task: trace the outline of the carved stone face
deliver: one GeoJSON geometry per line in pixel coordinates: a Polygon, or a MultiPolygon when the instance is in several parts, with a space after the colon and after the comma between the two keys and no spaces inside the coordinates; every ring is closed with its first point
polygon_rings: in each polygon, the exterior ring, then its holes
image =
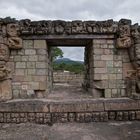
{"type": "Polygon", "coordinates": [[[7,27],[7,34],[12,37],[15,36],[17,36],[18,26],[17,24],[8,24],[7,27]]]}
{"type": "Polygon", "coordinates": [[[2,80],[6,78],[6,76],[7,78],[10,71],[4,66],[0,68],[0,80],[2,80]]]}
{"type": "Polygon", "coordinates": [[[0,61],[8,61],[9,57],[9,51],[8,46],[4,44],[0,44],[0,61]]]}
{"type": "Polygon", "coordinates": [[[131,47],[132,42],[130,37],[124,36],[126,37],[120,38],[118,38],[117,41],[118,48],[127,48],[131,47]]]}
{"type": "Polygon", "coordinates": [[[130,26],[128,25],[124,25],[119,27],[120,37],[130,36],[130,26]]]}

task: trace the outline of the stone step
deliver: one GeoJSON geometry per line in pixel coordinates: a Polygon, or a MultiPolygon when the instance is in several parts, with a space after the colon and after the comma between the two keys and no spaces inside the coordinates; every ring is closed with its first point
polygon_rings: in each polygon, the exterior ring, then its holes
{"type": "Polygon", "coordinates": [[[17,100],[13,100],[5,102],[1,102],[0,105],[0,122],[3,123],[23,123],[27,122],[40,123],[46,124],[60,122],[88,122],[109,121],[121,121],[136,120],[140,120],[140,100],[134,100],[126,98],[120,99],[85,99],[79,100],[81,99],[69,100],[54,100],[40,99],[28,100],[30,99],[23,100],[19,99],[17,100]]]}

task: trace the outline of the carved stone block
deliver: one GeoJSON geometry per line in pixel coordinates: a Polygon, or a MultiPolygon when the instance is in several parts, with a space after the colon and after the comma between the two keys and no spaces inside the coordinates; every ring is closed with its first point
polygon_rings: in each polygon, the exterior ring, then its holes
{"type": "Polygon", "coordinates": [[[117,48],[127,48],[131,47],[132,43],[131,38],[126,36],[127,37],[119,38],[117,40],[117,48]]]}
{"type": "Polygon", "coordinates": [[[85,122],[85,114],[83,113],[76,113],[76,121],[79,122],[85,122]]]}
{"type": "Polygon", "coordinates": [[[7,79],[10,72],[11,71],[4,66],[0,68],[0,81],[3,80],[7,79]]]}
{"type": "Polygon", "coordinates": [[[129,37],[130,35],[130,26],[128,25],[122,25],[124,26],[119,26],[119,34],[120,32],[119,36],[122,38],[127,37],[125,36],[129,37]]]}
{"type": "Polygon", "coordinates": [[[13,37],[18,36],[18,32],[17,32],[19,29],[19,25],[17,24],[10,23],[12,24],[8,24],[7,27],[7,34],[11,37],[13,37]]]}
{"type": "Polygon", "coordinates": [[[76,118],[76,114],[74,113],[69,113],[68,116],[68,121],[70,122],[74,122],[76,118]]]}
{"type": "Polygon", "coordinates": [[[109,120],[115,120],[116,116],[116,113],[114,112],[109,112],[109,120]]]}
{"type": "Polygon", "coordinates": [[[8,46],[4,44],[0,44],[0,61],[8,61],[9,59],[9,51],[8,46]]]}
{"type": "Polygon", "coordinates": [[[22,48],[22,39],[18,37],[12,37],[8,38],[8,45],[10,49],[18,49],[22,48]]]}

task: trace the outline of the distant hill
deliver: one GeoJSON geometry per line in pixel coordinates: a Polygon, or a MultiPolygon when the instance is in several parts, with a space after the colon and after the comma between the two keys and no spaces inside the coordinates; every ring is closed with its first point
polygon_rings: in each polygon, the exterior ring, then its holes
{"type": "Polygon", "coordinates": [[[68,58],[58,58],[60,59],[56,59],[54,62],[54,63],[59,64],[63,63],[68,64],[84,64],[84,62],[82,61],[78,61],[72,60],[68,58]]]}

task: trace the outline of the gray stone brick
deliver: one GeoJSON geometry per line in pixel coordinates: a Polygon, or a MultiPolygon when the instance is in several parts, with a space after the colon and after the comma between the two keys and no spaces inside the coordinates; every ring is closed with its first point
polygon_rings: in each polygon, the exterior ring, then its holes
{"type": "Polygon", "coordinates": [[[23,49],[19,49],[21,50],[17,50],[17,54],[23,56],[21,55],[25,55],[25,50],[23,49]]]}
{"type": "Polygon", "coordinates": [[[107,40],[107,44],[114,44],[114,40],[107,40]]]}
{"type": "Polygon", "coordinates": [[[41,61],[46,61],[47,60],[47,56],[45,55],[38,55],[38,60],[41,61]]]}
{"type": "Polygon", "coordinates": [[[29,89],[38,90],[39,90],[39,82],[30,82],[29,85],[29,89]]]}
{"type": "Polygon", "coordinates": [[[108,48],[115,48],[114,45],[108,45],[108,48]]]}
{"type": "Polygon", "coordinates": [[[95,47],[94,52],[95,55],[99,55],[103,54],[104,50],[102,49],[96,49],[95,47]]]}
{"type": "Polygon", "coordinates": [[[36,62],[36,68],[47,68],[47,63],[45,62],[36,62]]]}
{"type": "Polygon", "coordinates": [[[116,74],[109,74],[108,77],[109,75],[109,79],[116,79],[116,74]]]}
{"type": "Polygon", "coordinates": [[[105,98],[111,98],[111,89],[105,89],[105,98]]]}
{"type": "Polygon", "coordinates": [[[47,47],[46,40],[34,40],[34,48],[39,49],[47,49],[47,47]]]}
{"type": "Polygon", "coordinates": [[[33,55],[29,56],[29,61],[38,61],[38,56],[36,55],[33,55]]]}
{"type": "Polygon", "coordinates": [[[25,74],[25,69],[16,69],[15,71],[15,75],[19,75],[24,76],[25,74]]]}
{"type": "Polygon", "coordinates": [[[113,60],[113,55],[101,55],[101,60],[113,60]]]}
{"type": "Polygon", "coordinates": [[[26,49],[25,51],[25,55],[35,55],[36,54],[36,50],[34,49],[26,49]]]}
{"type": "Polygon", "coordinates": [[[116,88],[117,87],[116,80],[109,80],[109,88],[116,88]]]}
{"type": "Polygon", "coordinates": [[[101,60],[101,55],[93,55],[93,60],[101,60]]]}
{"type": "Polygon", "coordinates": [[[14,56],[14,61],[17,62],[21,61],[21,56],[14,56]]]}
{"type": "Polygon", "coordinates": [[[96,61],[96,60],[92,63],[94,63],[93,66],[94,67],[100,68],[101,66],[101,68],[106,67],[106,65],[105,61],[96,61]]]}
{"type": "Polygon", "coordinates": [[[117,68],[115,69],[116,73],[122,73],[122,68],[117,68]]]}
{"type": "Polygon", "coordinates": [[[122,61],[114,61],[114,67],[122,67],[122,61]]]}
{"type": "Polygon", "coordinates": [[[94,73],[107,73],[107,69],[105,68],[95,68],[94,71],[94,73]]]}
{"type": "Polygon", "coordinates": [[[35,75],[36,71],[35,69],[27,69],[28,76],[29,75],[35,75]]]}
{"type": "Polygon", "coordinates": [[[39,55],[43,55],[47,54],[47,50],[45,49],[37,49],[37,54],[39,55]]]}
{"type": "Polygon", "coordinates": [[[122,79],[123,77],[123,75],[121,74],[117,74],[116,77],[116,79],[122,79]]]}
{"type": "Polygon", "coordinates": [[[106,66],[109,67],[113,67],[113,61],[106,61],[106,66]]]}
{"type": "Polygon", "coordinates": [[[24,62],[16,62],[16,68],[26,68],[26,63],[24,62]]]}
{"type": "Polygon", "coordinates": [[[102,43],[101,48],[104,49],[108,48],[108,45],[107,44],[103,44],[102,43]]]}
{"type": "Polygon", "coordinates": [[[28,56],[22,56],[21,60],[26,62],[27,60],[28,62],[28,56]]]}
{"type": "Polygon", "coordinates": [[[13,56],[17,55],[17,50],[11,50],[11,55],[13,56]]]}
{"type": "Polygon", "coordinates": [[[27,68],[35,68],[35,62],[27,62],[27,68]]]}
{"type": "Polygon", "coordinates": [[[23,40],[23,48],[33,48],[33,40],[23,40]]]}
{"type": "Polygon", "coordinates": [[[36,71],[36,75],[46,75],[47,73],[47,69],[37,69],[36,71]]]}

